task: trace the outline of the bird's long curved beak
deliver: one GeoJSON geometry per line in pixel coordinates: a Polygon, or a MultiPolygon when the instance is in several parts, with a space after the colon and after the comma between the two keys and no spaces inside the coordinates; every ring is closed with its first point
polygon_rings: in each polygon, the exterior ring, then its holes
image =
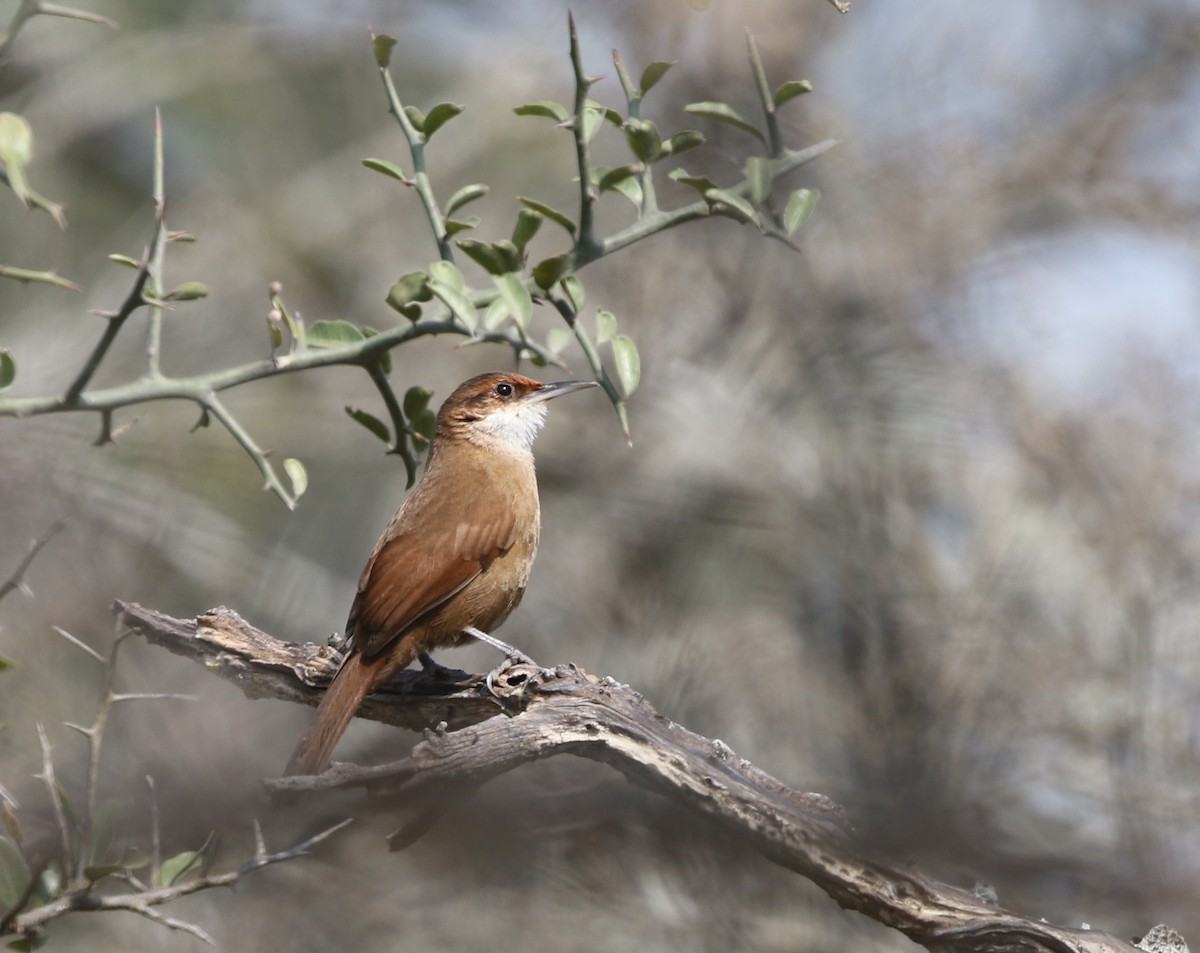
{"type": "Polygon", "coordinates": [[[545,383],[538,389],[529,393],[524,399],[524,403],[538,403],[576,391],[598,386],[596,381],[569,380],[545,383]]]}

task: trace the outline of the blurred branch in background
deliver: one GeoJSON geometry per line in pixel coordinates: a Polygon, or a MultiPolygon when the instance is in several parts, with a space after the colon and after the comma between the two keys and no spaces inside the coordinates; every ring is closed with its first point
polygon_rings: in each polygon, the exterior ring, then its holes
{"type": "Polygon", "coordinates": [[[213,942],[206,932],[193,923],[163,914],[157,908],[183,896],[217,887],[233,887],[246,873],[300,856],[350,822],[346,820],[286,850],[269,853],[256,823],[256,849],[254,857],[229,873],[211,874],[206,869],[211,859],[206,845],[198,850],[187,850],[164,860],[160,857],[159,815],[153,779],[147,775],[152,797],[148,852],[127,845],[118,856],[114,844],[129,841],[129,832],[114,829],[115,804],[98,804],[98,784],[105,731],[112,706],[130,701],[193,700],[191,696],[169,693],[125,693],[114,691],[119,648],[131,632],[119,632],[107,658],[61,628],[59,634],[103,668],[103,686],[92,725],[66,724],[86,738],[89,747],[83,804],[76,804],[58,778],[50,740],[41,723],[37,727],[42,756],[41,775],[55,822],[57,845],[27,844],[20,818],[24,811],[5,793],[3,811],[6,833],[0,835],[0,937],[14,937],[9,944],[13,949],[33,949],[42,942],[45,924],[76,911],[127,910],[167,927],[213,942]]]}

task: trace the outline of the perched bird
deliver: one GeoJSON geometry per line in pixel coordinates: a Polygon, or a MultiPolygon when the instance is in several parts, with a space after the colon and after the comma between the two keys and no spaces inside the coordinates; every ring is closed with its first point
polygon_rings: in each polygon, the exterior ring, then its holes
{"type": "Polygon", "coordinates": [[[325,767],[336,745],[366,696],[425,652],[470,641],[469,627],[489,632],[499,626],[522,599],[538,544],[541,514],[531,446],[544,421],[547,400],[595,385],[592,381],[540,382],[515,373],[488,373],[466,380],[442,404],[423,477],[381,535],[362,573],[346,625],[350,648],[285,769],[287,775],[316,774],[325,767]]]}

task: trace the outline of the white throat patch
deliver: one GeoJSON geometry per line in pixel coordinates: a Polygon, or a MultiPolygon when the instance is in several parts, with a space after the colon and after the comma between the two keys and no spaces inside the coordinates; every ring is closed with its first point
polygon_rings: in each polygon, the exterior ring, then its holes
{"type": "Polygon", "coordinates": [[[498,409],[471,424],[471,430],[488,436],[515,450],[530,452],[535,439],[544,423],[547,409],[544,401],[540,401],[533,403],[522,402],[498,409]]]}

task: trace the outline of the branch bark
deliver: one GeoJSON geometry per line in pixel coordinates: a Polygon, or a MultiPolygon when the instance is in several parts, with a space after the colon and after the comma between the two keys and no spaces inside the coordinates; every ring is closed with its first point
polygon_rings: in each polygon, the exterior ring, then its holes
{"type": "MultiPolygon", "coordinates": [[[[632,688],[565,664],[549,669],[510,660],[489,674],[407,672],[367,701],[359,716],[425,732],[406,759],[372,768],[338,763],[319,776],[284,778],[265,783],[279,795],[356,787],[418,805],[415,820],[391,836],[393,850],[407,845],[424,831],[449,800],[523,764],[564,753],[604,762],[624,774],[630,781],[701,812],[736,833],[767,858],[813,881],[843,908],[857,910],[932,950],[1073,953],[1133,953],[1133,945],[1100,931],[1059,927],[1003,910],[970,892],[875,860],[856,842],[842,809],[823,795],[795,791],[735,754],[724,742],[702,737],[666,719],[632,688]]],[[[193,620],[181,620],[119,601],[113,607],[126,624],[152,642],[202,663],[211,671],[237,683],[249,697],[273,697],[315,705],[336,667],[336,653],[328,648],[284,642],[255,629],[227,608],[215,609],[193,620]]]]}

